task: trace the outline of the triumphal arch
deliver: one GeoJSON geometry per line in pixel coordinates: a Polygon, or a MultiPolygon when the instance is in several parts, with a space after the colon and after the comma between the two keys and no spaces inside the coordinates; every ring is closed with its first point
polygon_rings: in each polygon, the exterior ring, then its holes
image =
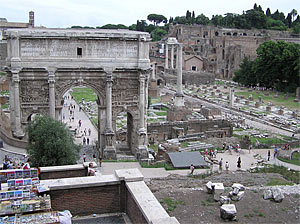
{"type": "Polygon", "coordinates": [[[24,131],[32,114],[48,115],[59,120],[63,104],[63,96],[71,87],[84,86],[92,88],[98,97],[99,143],[101,151],[106,158],[116,158],[116,144],[116,116],[121,112],[128,112],[128,144],[131,152],[140,158],[144,158],[148,156],[147,148],[146,113],[148,95],[148,78],[150,74],[149,45],[150,37],[148,33],[125,30],[47,29],[33,29],[13,29],[5,31],[8,45],[7,70],[10,81],[10,92],[11,124],[13,135],[18,138],[24,137],[24,131]]]}

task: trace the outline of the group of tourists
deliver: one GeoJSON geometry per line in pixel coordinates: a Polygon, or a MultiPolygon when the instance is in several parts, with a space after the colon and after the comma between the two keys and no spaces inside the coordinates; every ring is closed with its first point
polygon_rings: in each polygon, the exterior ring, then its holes
{"type": "Polygon", "coordinates": [[[3,170],[12,169],[30,169],[30,160],[28,157],[27,162],[25,155],[23,159],[12,158],[6,155],[3,161],[2,168],[3,170]]]}

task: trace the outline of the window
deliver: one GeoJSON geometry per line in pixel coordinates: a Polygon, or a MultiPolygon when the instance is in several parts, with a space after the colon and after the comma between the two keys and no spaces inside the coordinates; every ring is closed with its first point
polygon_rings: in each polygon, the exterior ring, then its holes
{"type": "Polygon", "coordinates": [[[82,48],[78,47],[77,50],[77,56],[82,56],[82,48]]]}
{"type": "Polygon", "coordinates": [[[197,67],[196,66],[192,66],[191,69],[193,71],[197,71],[197,67]]]}

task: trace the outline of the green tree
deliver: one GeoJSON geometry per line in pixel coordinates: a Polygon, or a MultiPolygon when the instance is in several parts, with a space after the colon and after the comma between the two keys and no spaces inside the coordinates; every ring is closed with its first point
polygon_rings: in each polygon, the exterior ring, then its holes
{"type": "Polygon", "coordinates": [[[107,25],[103,25],[103,26],[99,28],[104,29],[128,29],[128,27],[122,24],[116,24],[118,25],[114,24],[105,24],[107,25]]]}
{"type": "Polygon", "coordinates": [[[149,14],[147,17],[148,20],[152,22],[154,22],[152,23],[156,26],[160,23],[162,22],[167,23],[167,18],[165,16],[158,14],[149,14]]]}
{"type": "Polygon", "coordinates": [[[203,14],[201,14],[197,16],[195,20],[196,24],[207,25],[208,25],[210,21],[208,17],[207,17],[203,14]]]}
{"type": "Polygon", "coordinates": [[[240,83],[244,85],[249,86],[256,85],[257,83],[257,81],[255,73],[255,61],[252,61],[247,58],[249,57],[245,57],[242,62],[240,66],[240,69],[235,72],[235,76],[233,77],[233,81],[240,83]]]}
{"type": "Polygon", "coordinates": [[[299,83],[299,73],[298,69],[300,68],[300,45],[298,44],[281,41],[276,42],[272,41],[266,41],[258,47],[257,51],[256,68],[257,81],[263,85],[267,87],[273,87],[280,91],[284,91],[295,92],[296,88],[299,83]]]}
{"type": "Polygon", "coordinates": [[[266,16],[270,17],[271,16],[271,12],[270,8],[267,8],[266,12],[266,16]]]}
{"type": "Polygon", "coordinates": [[[159,27],[158,27],[151,32],[151,37],[153,41],[157,41],[161,40],[163,36],[167,34],[167,31],[159,27]]]}
{"type": "Polygon", "coordinates": [[[294,22],[294,17],[298,15],[296,14],[298,14],[296,9],[293,9],[290,13],[292,16],[294,22]]]}
{"type": "Polygon", "coordinates": [[[79,150],[79,146],[74,143],[73,138],[71,134],[66,125],[49,117],[41,116],[36,116],[29,124],[27,129],[28,133],[28,137],[29,143],[27,150],[33,166],[39,167],[43,166],[47,166],[68,165],[75,164],[78,159],[79,150]]]}

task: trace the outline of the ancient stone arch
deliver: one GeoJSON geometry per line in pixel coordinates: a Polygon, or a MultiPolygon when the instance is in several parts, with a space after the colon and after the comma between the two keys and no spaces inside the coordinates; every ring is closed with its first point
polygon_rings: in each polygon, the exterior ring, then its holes
{"type": "Polygon", "coordinates": [[[131,130],[131,151],[140,158],[148,157],[147,145],[146,116],[146,111],[148,94],[147,89],[150,72],[149,47],[150,37],[148,33],[122,30],[84,30],[62,29],[21,29],[15,30],[11,29],[5,32],[8,45],[7,71],[10,79],[10,92],[11,124],[13,135],[17,138],[23,138],[25,128],[31,115],[36,113],[50,116],[57,119],[61,118],[61,112],[63,105],[63,96],[70,88],[78,86],[86,86],[92,88],[98,97],[98,116],[100,125],[98,138],[101,151],[106,158],[116,158],[115,141],[115,122],[117,114],[122,111],[130,113],[132,117],[131,130]]]}

